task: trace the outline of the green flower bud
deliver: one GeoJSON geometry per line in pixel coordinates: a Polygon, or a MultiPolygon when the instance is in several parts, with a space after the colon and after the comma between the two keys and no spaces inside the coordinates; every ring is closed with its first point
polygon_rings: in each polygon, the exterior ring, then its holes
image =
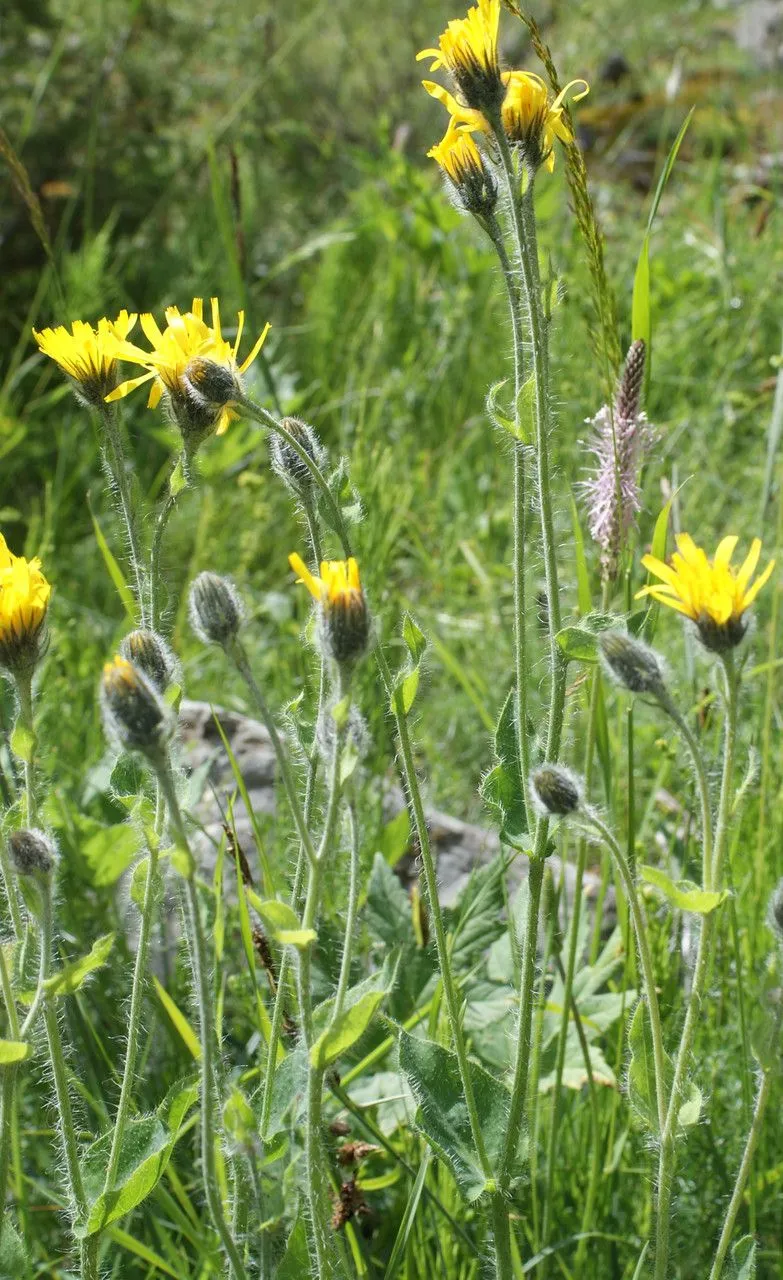
{"type": "Polygon", "coordinates": [[[189,600],[189,612],[191,624],[202,642],[219,644],[224,648],[237,637],[243,618],[243,610],[240,598],[232,583],[216,574],[207,571],[200,573],[191,586],[189,600]]]}
{"type": "Polygon", "coordinates": [[[640,641],[620,630],[610,630],[599,634],[599,646],[606,664],[612,674],[631,692],[659,696],[665,692],[665,680],[662,662],[656,652],[640,641]]]}
{"type": "MultiPolygon", "coordinates": [[[[297,497],[304,498],[311,492],[314,481],[310,470],[300,455],[288,441],[276,432],[272,432],[270,438],[270,451],[272,467],[276,473],[297,497]]],[[[326,461],[326,453],[313,428],[306,423],[294,417],[282,418],[281,425],[321,470],[324,466],[326,461]]]]}
{"type": "Polygon", "coordinates": [[[531,773],[531,786],[534,798],[538,802],[543,816],[555,816],[564,817],[577,811],[580,807],[582,800],[582,792],[581,783],[572,772],[558,765],[544,764],[531,773]]]}
{"type": "Polygon", "coordinates": [[[112,662],[105,665],[101,683],[101,700],[107,733],[125,750],[138,751],[151,758],[157,755],[173,731],[174,723],[172,714],[161,699],[149,679],[123,656],[117,655],[112,662]]]}
{"type": "Polygon", "coordinates": [[[162,694],[177,676],[179,671],[179,665],[175,656],[163,638],[154,631],[143,629],[137,629],[125,636],[120,645],[120,654],[145,675],[158,693],[162,694]]]}
{"type": "Polygon", "coordinates": [[[39,829],[21,829],[13,832],[8,839],[8,847],[11,858],[18,873],[23,876],[48,875],[53,871],[59,859],[59,855],[56,844],[46,833],[39,829]]]}

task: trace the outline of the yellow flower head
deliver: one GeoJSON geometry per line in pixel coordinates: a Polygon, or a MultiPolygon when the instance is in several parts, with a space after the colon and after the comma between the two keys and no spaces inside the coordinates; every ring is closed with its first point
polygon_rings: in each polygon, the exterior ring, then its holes
{"type": "MultiPolygon", "coordinates": [[[[534,170],[545,164],[550,173],[554,168],[554,142],[556,138],[566,144],[573,142],[573,136],[563,115],[565,100],[570,91],[578,88],[572,99],[577,102],[590,91],[584,80],[572,80],[551,102],[545,83],[535,73],[517,70],[502,73],[501,80],[504,92],[501,108],[501,118],[505,133],[511,143],[518,145],[527,164],[534,170]]],[[[456,97],[442,86],[432,81],[422,81],[424,89],[448,110],[451,117],[449,130],[491,133],[490,123],[482,112],[459,102],[456,97]]]]}
{"type": "Polygon", "coordinates": [[[137,316],[122,310],[114,321],[102,317],[95,328],[81,320],[73,322],[70,333],[66,327],[47,328],[39,332],[33,329],[33,334],[42,353],[50,357],[72,380],[83,399],[93,406],[99,406],[116,385],[116,372],[119,347],[124,343],[136,322],[137,316]]]}
{"type": "Polygon", "coordinates": [[[144,382],[152,381],[147,406],[155,409],[165,391],[169,393],[181,427],[186,430],[187,419],[177,412],[183,408],[221,435],[236,415],[229,405],[242,394],[240,376],[245,373],[260,352],[270,327],[266,326],[249,354],[241,364],[236,363],[244,325],[244,311],[239,312],[236,338],[233,345],[222,337],[218,298],[211,299],[211,325],[203,319],[203,299],[194,298],[191,311],[181,314],[177,307],[170,307],[165,311],[166,328],[162,331],[153,316],[147,312],[141,316],[141,326],[152,348],[149,352],[129,343],[123,343],[120,353],[122,358],[145,367],[147,372],[120,385],[107,396],[109,402],[122,398],[144,382]]]}
{"type": "Polygon", "coordinates": [[[29,561],[22,557],[17,557],[10,551],[2,534],[0,534],[0,665],[19,672],[32,670],[41,656],[44,625],[51,589],[41,570],[41,561],[36,557],[29,561]]]}
{"type": "Polygon", "coordinates": [[[438,47],[421,50],[416,59],[432,58],[431,72],[444,67],[450,72],[467,107],[495,113],[502,99],[503,94],[498,55],[498,35],[500,11],[500,0],[478,0],[478,4],[469,10],[465,18],[451,20],[440,38],[438,47]]]}
{"type": "Polygon", "coordinates": [[[487,216],[492,212],[497,198],[497,186],[491,174],[485,167],[482,156],[470,132],[460,129],[452,121],[442,141],[431,148],[427,154],[437,162],[455,189],[462,205],[470,213],[487,216]]]}
{"type": "Polygon", "coordinates": [[[339,664],[352,663],[366,650],[369,637],[370,623],[369,613],[360,580],[357,561],[352,557],[344,561],[323,561],[320,566],[320,577],[312,574],[299,555],[294,553],[289,556],[290,566],[320,606],[322,622],[322,635],[329,653],[339,664]]]}
{"type": "Polygon", "coordinates": [[[734,647],[742,640],[746,629],[745,613],[771,575],[775,562],[771,561],[760,576],[751,584],[761,553],[761,540],[754,539],[746,559],[738,570],[731,568],[731,560],[738,541],[737,536],[726,536],[720,543],[711,562],[688,534],[679,534],[676,539],[677,550],[668,565],[650,554],[643,557],[642,564],[661,581],[644,587],[636,597],[649,596],[695,621],[706,647],[718,652],[734,647]]]}

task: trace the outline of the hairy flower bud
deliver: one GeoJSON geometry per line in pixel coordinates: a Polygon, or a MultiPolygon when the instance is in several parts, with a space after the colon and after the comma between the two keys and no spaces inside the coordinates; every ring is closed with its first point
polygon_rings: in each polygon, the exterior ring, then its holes
{"type": "Polygon", "coordinates": [[[178,671],[178,663],[172,651],[163,638],[155,632],[147,629],[137,629],[125,636],[120,645],[120,653],[145,675],[159,694],[164,693],[169,684],[176,678],[178,671]]]}
{"type": "Polygon", "coordinates": [[[209,571],[203,571],[195,580],[190,588],[189,609],[191,624],[201,640],[206,643],[215,643],[225,647],[237,636],[243,617],[242,605],[237,591],[229,580],[209,571]]]}
{"type": "Polygon", "coordinates": [[[544,764],[532,772],[530,781],[533,793],[541,808],[543,815],[564,817],[577,811],[581,804],[582,798],[580,782],[572,772],[558,765],[544,764]]]}
{"type": "MultiPolygon", "coordinates": [[[[313,476],[306,463],[290,442],[276,432],[272,432],[270,439],[270,450],[272,467],[276,473],[297,497],[304,498],[311,492],[313,484],[313,476]]],[[[313,428],[308,424],[294,417],[284,417],[280,424],[321,470],[326,462],[326,453],[313,428]]]]}
{"type": "Polygon", "coordinates": [[[783,878],[778,883],[770,901],[769,914],[769,918],[772,929],[776,934],[779,941],[783,946],[783,878]]]}
{"type": "Polygon", "coordinates": [[[325,561],[320,564],[320,576],[313,575],[297,554],[291,554],[288,562],[319,605],[320,626],[322,641],[329,655],[340,665],[350,666],[359,659],[366,650],[370,639],[371,623],[369,610],[360,580],[357,561],[351,557],[345,561],[325,561]]]}
{"type": "Polygon", "coordinates": [[[124,750],[138,751],[149,757],[156,756],[173,730],[173,717],[146,675],[124,657],[117,654],[112,662],[105,664],[101,682],[101,699],[107,733],[116,740],[124,750]]]}
{"type": "Polygon", "coordinates": [[[13,832],[8,839],[8,847],[11,858],[18,873],[23,876],[42,875],[49,875],[56,866],[59,856],[56,844],[45,832],[39,829],[21,829],[13,832]]]}
{"type": "Polygon", "coordinates": [[[659,696],[665,691],[664,673],[661,661],[657,653],[646,645],[620,630],[611,630],[599,634],[599,646],[603,657],[612,674],[631,692],[659,696]]]}

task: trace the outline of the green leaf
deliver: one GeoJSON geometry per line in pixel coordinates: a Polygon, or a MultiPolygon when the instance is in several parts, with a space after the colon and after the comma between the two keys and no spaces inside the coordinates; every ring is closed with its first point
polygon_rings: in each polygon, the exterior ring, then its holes
{"type": "Polygon", "coordinates": [[[120,1247],[141,1259],[165,1275],[171,1277],[175,1280],[184,1280],[185,1273],[175,1270],[158,1254],[145,1244],[117,1226],[110,1228],[108,1234],[120,1247]]]}
{"type": "Polygon", "coordinates": [[[8,1065],[18,1063],[28,1056],[30,1049],[29,1044],[22,1042],[0,1039],[0,1066],[8,1065]]]}
{"type": "Polygon", "coordinates": [[[416,666],[402,678],[400,684],[402,695],[402,701],[404,713],[407,716],[415,700],[419,685],[420,673],[419,667],[416,666]]]}
{"type": "Polygon", "coordinates": [[[349,740],[346,744],[341,753],[339,767],[339,781],[341,787],[345,785],[353,775],[356,769],[360,759],[359,754],[354,743],[349,740]]]}
{"type": "Polygon", "coordinates": [[[69,963],[45,981],[44,988],[48,999],[63,995],[71,994],[79,989],[90,975],[105,964],[112,949],[116,937],[115,933],[110,933],[98,938],[87,955],[69,963]]]}
{"type": "MultiPolygon", "coordinates": [[[[143,909],[150,863],[150,857],[148,855],[139,860],[132,873],[130,885],[130,896],[140,911],[143,909]]],[[[165,888],[163,878],[156,867],[154,875],[154,880],[152,888],[153,902],[156,906],[160,905],[165,895],[165,888]]]]}
{"type": "Polygon", "coordinates": [[[304,1219],[301,1215],[297,1217],[295,1224],[287,1242],[285,1251],[276,1269],[276,1280],[300,1280],[311,1272],[311,1262],[306,1228],[304,1219]]]}
{"type": "Polygon", "coordinates": [[[198,1038],[190,1023],[154,974],[153,975],[153,983],[157,994],[174,1027],[190,1052],[194,1059],[199,1060],[202,1054],[201,1046],[198,1038]]]}
{"type": "Polygon", "coordinates": [[[393,868],[410,846],[411,824],[409,810],[405,807],[383,827],[378,842],[378,849],[388,866],[393,868]]]}
{"type": "Polygon", "coordinates": [[[274,899],[262,900],[251,888],[247,892],[248,899],[268,929],[279,942],[299,948],[308,947],[316,938],[316,932],[311,929],[303,929],[300,920],[289,904],[274,899]]]}
{"type": "Polygon", "coordinates": [[[315,1069],[324,1069],[354,1045],[366,1031],[376,1011],[385,997],[385,991],[366,992],[355,1005],[344,1010],[334,1023],[323,1032],[314,1043],[310,1051],[310,1062],[315,1069]]]}
{"type": "Polygon", "coordinates": [[[688,1129],[699,1122],[703,1104],[703,1096],[699,1087],[692,1082],[687,1085],[688,1093],[686,1100],[681,1103],[678,1113],[678,1126],[682,1129],[688,1129]]]}
{"type": "Polygon", "coordinates": [[[393,952],[386,957],[382,968],[348,990],[344,999],[340,1017],[333,1022],[334,999],[330,998],[322,1002],[314,1012],[314,1027],[319,1033],[311,1049],[310,1060],[312,1065],[321,1068],[327,1066],[356,1043],[367,1029],[377,1009],[394,987],[399,965],[399,952],[393,952]]]}
{"type": "Polygon", "coordinates": [[[412,943],[414,939],[410,903],[408,896],[398,878],[380,853],[376,853],[368,886],[366,902],[366,921],[371,934],[389,947],[402,943],[412,943]]]}
{"type": "Polygon", "coordinates": [[[601,632],[617,625],[618,619],[612,615],[600,613],[589,613],[577,624],[567,626],[558,632],[556,639],[566,659],[570,661],[597,662],[598,656],[597,635],[601,632]]]}
{"type": "Polygon", "coordinates": [[[87,1221],[75,1229],[78,1238],[89,1236],[132,1210],[148,1196],[162,1177],[180,1133],[184,1118],[197,1099],[198,1089],[189,1087],[166,1099],[155,1115],[141,1116],[128,1121],[123,1136],[114,1188],[108,1195],[104,1195],[104,1184],[114,1132],[108,1132],[87,1148],[81,1159],[82,1175],[89,1208],[87,1221]]]}
{"type": "Polygon", "coordinates": [[[184,470],[182,456],[179,457],[169,479],[169,491],[172,498],[178,497],[181,492],[187,488],[187,481],[184,470]]]}
{"type": "Polygon", "coordinates": [[[0,1280],[17,1280],[21,1277],[29,1275],[30,1261],[26,1248],[13,1223],[10,1219],[10,1208],[4,1207],[2,1240],[0,1242],[0,1280]]]}
{"type": "Polygon", "coordinates": [[[518,842],[527,835],[527,824],[517,744],[515,691],[512,687],[505,700],[494,732],[494,740],[497,763],[482,780],[481,789],[482,798],[499,810],[501,821],[501,839],[513,847],[518,847],[518,842]]]}
{"type": "Polygon", "coordinates": [[[403,1259],[414,1223],[423,1192],[430,1161],[430,1150],[426,1147],[401,1221],[390,1257],[384,1275],[384,1280],[393,1280],[403,1259]]]}
{"type": "MultiPolygon", "coordinates": [[[[660,512],[656,520],[651,545],[651,555],[660,560],[665,561],[669,519],[674,498],[670,498],[660,512]]],[[[641,634],[643,639],[649,643],[653,640],[660,609],[658,602],[651,601],[646,611],[645,619],[641,634]]],[[[647,583],[653,581],[652,577],[648,575],[647,583]]]]}
{"type": "Polygon", "coordinates": [[[734,1273],[733,1280],[754,1280],[756,1272],[756,1257],[757,1245],[754,1237],[750,1235],[745,1235],[733,1246],[731,1257],[734,1273]]]}
{"type": "MultiPolygon", "coordinates": [[[[660,1132],[656,1090],[652,1032],[646,1002],[639,1000],[629,1026],[629,1044],[631,1055],[627,1082],[629,1101],[634,1112],[648,1130],[657,1136],[660,1132]]],[[[671,1060],[666,1056],[665,1065],[666,1078],[663,1083],[664,1096],[668,1099],[673,1070],[671,1060]]]]}
{"type": "Polygon", "coordinates": [[[34,755],[36,741],[33,729],[25,724],[18,718],[11,733],[10,740],[11,750],[16,757],[26,763],[31,763],[34,755]]]}
{"type": "Polygon", "coordinates": [[[90,869],[92,884],[97,887],[105,887],[115,883],[132,862],[138,853],[140,842],[139,832],[134,826],[127,822],[99,829],[82,844],[83,855],[90,869]]]}
{"type": "Polygon", "coordinates": [[[138,614],[137,603],[126,581],[119,565],[107,543],[97,519],[92,509],[88,495],[87,502],[90,513],[97,543],[110,576],[117,590],[132,628],[138,626],[138,614]]]}
{"type": "Polygon", "coordinates": [[[577,578],[577,594],[579,613],[583,616],[590,614],[592,607],[592,599],[589,572],[585,555],[584,542],[577,506],[572,495],[571,500],[571,511],[577,578]]]}
{"type": "MultiPolygon", "coordinates": [[[[456,1055],[430,1040],[421,1039],[400,1031],[399,1063],[417,1102],[416,1123],[437,1155],[449,1166],[465,1199],[471,1203],[486,1191],[486,1179],[477,1159],[456,1055]]],[[[503,1084],[478,1064],[471,1061],[469,1066],[478,1118],[490,1163],[496,1165],[505,1144],[510,1095],[503,1084]]]]}
{"type": "Polygon", "coordinates": [[[682,910],[702,915],[711,914],[729,895],[729,891],[707,891],[687,880],[673,881],[662,869],[643,864],[638,869],[640,877],[647,883],[660,891],[673,906],[682,910]]]}
{"type": "Polygon", "coordinates": [[[427,645],[427,638],[415,622],[410,614],[406,612],[403,619],[402,631],[404,640],[413,663],[417,665],[426,649],[427,645]]]}

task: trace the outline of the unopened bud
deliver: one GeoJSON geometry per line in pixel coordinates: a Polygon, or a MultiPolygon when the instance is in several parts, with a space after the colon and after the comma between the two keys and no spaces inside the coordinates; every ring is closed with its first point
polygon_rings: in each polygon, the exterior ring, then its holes
{"type": "Polygon", "coordinates": [[[534,796],[538,802],[544,815],[564,817],[577,811],[581,805],[582,797],[580,782],[572,772],[558,765],[544,764],[531,774],[531,784],[534,796]]]}
{"type": "Polygon", "coordinates": [[[239,399],[242,394],[242,388],[236,374],[232,368],[215,361],[200,357],[190,361],[184,373],[184,381],[194,394],[210,405],[220,408],[231,402],[239,399]]]}
{"type": "Polygon", "coordinates": [[[665,681],[662,663],[657,653],[642,642],[619,630],[603,631],[599,637],[599,646],[604,659],[612,674],[631,692],[659,696],[665,692],[665,681]]]}
{"type": "Polygon", "coordinates": [[[148,756],[156,755],[173,730],[173,716],[159,696],[150,680],[135,666],[123,656],[117,655],[112,662],[105,665],[101,682],[101,698],[107,732],[126,750],[138,751],[148,756]]]}
{"type": "MultiPolygon", "coordinates": [[[[272,432],[270,440],[270,451],[272,466],[276,473],[296,496],[304,497],[312,490],[313,476],[307,464],[291,443],[278,433],[272,432]]],[[[326,461],[326,453],[313,428],[308,424],[294,417],[286,417],[281,420],[281,425],[315,464],[322,469],[326,461]]]]}
{"type": "Polygon", "coordinates": [[[243,616],[242,604],[236,589],[227,579],[205,570],[195,580],[190,588],[189,609],[191,623],[199,638],[206,643],[215,643],[225,647],[234,640],[240,628],[243,616]]]}
{"type": "Polygon", "coordinates": [[[13,832],[8,839],[8,847],[11,858],[18,873],[23,876],[49,875],[55,867],[59,856],[56,844],[46,833],[39,829],[21,829],[13,832]]]}
{"type": "Polygon", "coordinates": [[[178,663],[172,651],[163,638],[154,631],[143,629],[137,629],[125,636],[120,644],[120,653],[145,675],[158,693],[162,694],[178,674],[178,663]]]}

